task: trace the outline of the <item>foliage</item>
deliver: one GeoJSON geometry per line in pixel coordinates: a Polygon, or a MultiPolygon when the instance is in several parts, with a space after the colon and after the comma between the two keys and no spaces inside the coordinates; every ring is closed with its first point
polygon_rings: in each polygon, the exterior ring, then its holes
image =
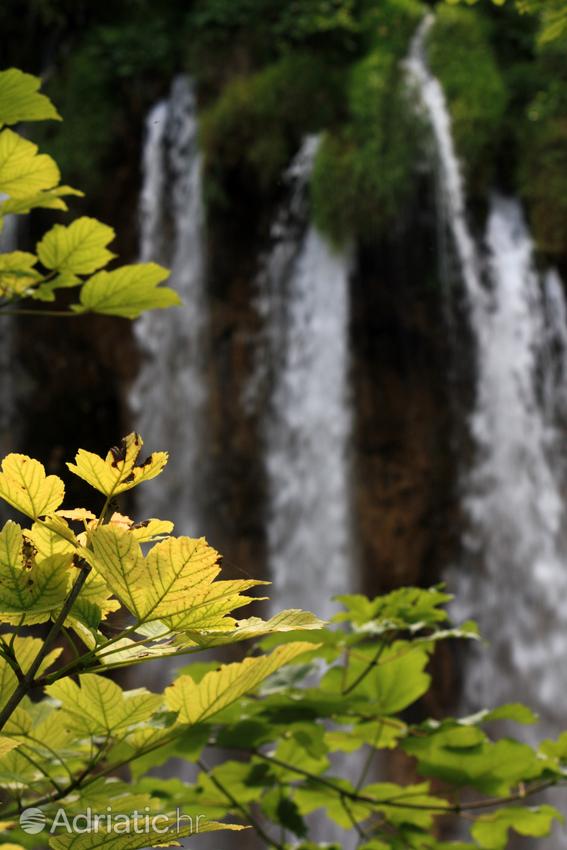
{"type": "Polygon", "coordinates": [[[173,27],[168,27],[166,15],[156,15],[155,10],[144,9],[131,19],[113,24],[101,24],[92,27],[70,53],[49,83],[49,93],[60,104],[61,112],[68,125],[68,132],[63,134],[46,131],[42,134],[42,143],[72,179],[77,180],[89,191],[97,191],[97,173],[112,159],[113,151],[124,146],[124,135],[131,131],[125,119],[126,108],[142,99],[147,87],[155,86],[154,79],[172,73],[175,49],[172,39],[173,27]]]}
{"type": "Polygon", "coordinates": [[[236,78],[226,87],[220,97],[202,116],[201,139],[206,161],[209,198],[220,199],[224,183],[236,169],[242,169],[244,176],[263,192],[273,189],[303,135],[333,123],[340,109],[343,87],[340,69],[333,68],[306,53],[293,53],[255,74],[236,78]]]}
{"type": "MultiPolygon", "coordinates": [[[[288,610],[269,618],[236,619],[235,612],[255,599],[248,591],[265,583],[254,579],[223,580],[217,552],[203,539],[173,536],[170,521],[149,517],[137,522],[115,510],[118,496],[161,475],[169,457],[156,451],[141,463],[142,438],[132,433],[103,457],[81,449],[67,468],[99,493],[97,509],[64,506],[65,483],[27,455],[9,454],[0,469],[0,497],[29,522],[9,520],[0,532],[0,823],[5,850],[19,850],[38,841],[21,829],[17,817],[33,806],[50,826],[49,843],[54,850],[128,850],[174,843],[181,837],[223,829],[254,828],[267,847],[314,849],[305,818],[318,809],[341,828],[356,830],[361,850],[460,850],[467,847],[504,850],[511,832],[536,837],[547,835],[561,814],[548,804],[531,806],[529,797],[566,780],[567,735],[534,749],[509,736],[494,741],[486,729],[494,720],[525,723],[534,719],[527,708],[513,704],[462,719],[420,720],[419,702],[430,687],[429,661],[440,641],[476,639],[474,624],[451,627],[444,607],[450,598],[441,588],[406,588],[372,600],[355,594],[339,598],[344,609],[329,629],[311,612],[288,610]],[[190,663],[162,693],[124,689],[108,675],[117,669],[168,660],[243,641],[256,641],[242,661],[190,663]],[[393,750],[414,760],[415,776],[403,784],[379,779],[374,760],[393,750]],[[192,784],[147,774],[175,754],[198,766],[200,772],[192,784]],[[466,816],[471,841],[456,843],[437,838],[443,820],[466,816]],[[92,810],[102,820],[72,832],[60,823],[61,810],[69,818],[92,810]],[[235,757],[208,768],[203,751],[233,751],[235,757]],[[337,774],[336,753],[355,758],[349,779],[337,774]],[[141,810],[152,823],[139,829],[141,810]],[[220,823],[227,816],[245,823],[220,823]]],[[[56,225],[36,244],[37,255],[19,251],[1,255],[4,304],[27,298],[54,298],[59,287],[81,286],[76,310],[127,316],[174,301],[170,291],[158,286],[166,272],[151,264],[107,270],[112,229],[85,216],[68,225],[56,225]]],[[[62,209],[71,190],[61,186],[55,162],[9,128],[0,131],[0,183],[7,196],[0,214],[23,214],[38,206],[62,209]]],[[[52,105],[38,92],[38,80],[14,71],[0,73],[0,121],[56,119],[52,105]]]]}
{"type": "Polygon", "coordinates": [[[473,191],[484,191],[492,175],[492,169],[507,105],[507,93],[490,45],[486,21],[474,10],[440,5],[428,44],[428,57],[433,72],[441,81],[450,108],[456,145],[473,191]]]}
{"type": "MultiPolygon", "coordinates": [[[[35,253],[17,250],[0,255],[0,307],[12,312],[22,300],[54,302],[59,289],[79,289],[79,300],[61,314],[70,315],[91,312],[134,318],[144,310],[172,306],[180,302],[177,295],[172,289],[158,285],[169,275],[167,271],[153,263],[125,266],[109,271],[100,271],[115,257],[106,247],[114,237],[113,229],[91,218],[83,217],[66,226],[56,223],[37,243],[35,253]]],[[[38,121],[60,117],[47,97],[39,92],[39,79],[15,69],[0,71],[0,128],[0,181],[0,231],[7,215],[24,215],[37,208],[67,211],[65,197],[83,194],[68,186],[61,185],[59,167],[49,155],[39,153],[37,146],[5,125],[12,125],[22,121],[38,121]]]]}
{"type": "MultiPolygon", "coordinates": [[[[544,45],[564,36],[567,35],[567,9],[563,0],[515,0],[515,4],[519,12],[539,16],[541,26],[539,38],[540,44],[544,45]]],[[[491,0],[496,5],[501,7],[507,0],[491,0]]],[[[458,3],[462,0],[446,0],[451,4],[458,3]]],[[[477,2],[477,0],[466,0],[468,4],[477,2]]]]}
{"type": "Polygon", "coordinates": [[[545,252],[567,254],[567,234],[565,224],[567,217],[567,76],[565,68],[565,52],[567,48],[567,35],[542,45],[539,50],[533,76],[539,87],[526,107],[525,120],[521,125],[522,137],[519,141],[520,153],[520,184],[523,195],[529,200],[532,226],[538,244],[545,252]]]}
{"type": "Polygon", "coordinates": [[[354,237],[371,242],[391,228],[394,222],[402,220],[404,211],[415,198],[415,167],[418,160],[423,130],[409,101],[401,68],[396,57],[384,52],[378,48],[358,63],[351,72],[349,91],[349,121],[338,130],[325,135],[316,158],[311,184],[314,216],[319,228],[338,244],[354,237]]]}

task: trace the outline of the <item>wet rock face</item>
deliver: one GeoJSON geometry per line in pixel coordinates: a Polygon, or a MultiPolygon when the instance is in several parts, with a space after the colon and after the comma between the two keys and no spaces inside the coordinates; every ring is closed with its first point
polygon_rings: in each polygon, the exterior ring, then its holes
{"type": "Polygon", "coordinates": [[[70,319],[20,317],[13,350],[18,372],[17,403],[19,423],[15,440],[17,449],[40,459],[51,473],[60,474],[66,481],[66,504],[76,502],[96,506],[96,494],[67,472],[64,462],[73,458],[79,447],[100,452],[115,444],[128,429],[128,415],[125,405],[124,387],[135,372],[137,360],[129,322],[102,317],[90,317],[70,319]]]}
{"type": "Polygon", "coordinates": [[[412,231],[412,240],[362,255],[352,297],[352,389],[355,408],[354,489],[364,587],[367,593],[379,593],[404,584],[428,584],[438,579],[454,554],[458,543],[458,506],[454,496],[457,466],[451,450],[455,424],[452,420],[447,369],[449,351],[440,290],[435,280],[434,235],[427,219],[412,231]]]}

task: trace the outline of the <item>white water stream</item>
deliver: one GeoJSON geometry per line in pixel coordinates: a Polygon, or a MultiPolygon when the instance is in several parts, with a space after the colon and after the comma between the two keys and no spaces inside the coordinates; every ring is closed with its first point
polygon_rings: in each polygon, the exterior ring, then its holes
{"type": "Polygon", "coordinates": [[[155,516],[174,520],[177,534],[200,535],[200,489],[203,468],[202,441],[206,385],[204,375],[203,331],[208,320],[204,289],[204,211],[202,199],[201,159],[197,145],[197,115],[193,85],[186,76],[174,79],[169,98],[157,104],[148,115],[143,160],[143,183],[140,205],[140,260],[161,262],[171,269],[170,285],[181,295],[183,307],[146,314],[136,323],[136,334],[143,358],[141,368],[130,398],[136,428],[142,435],[149,450],[169,450],[172,459],[165,472],[149,486],[138,490],[138,514],[143,517],[155,516]]]}
{"type": "Polygon", "coordinates": [[[334,251],[309,221],[308,182],[318,142],[316,137],[307,138],[287,174],[290,196],[278,213],[272,232],[273,245],[265,260],[259,282],[259,305],[265,328],[266,344],[261,353],[269,373],[270,389],[264,425],[264,447],[268,489],[268,556],[274,607],[304,607],[325,616],[335,610],[330,598],[339,593],[352,592],[356,584],[351,519],[350,474],[349,455],[353,415],[349,395],[349,300],[350,250],[334,251]]]}
{"type": "Polygon", "coordinates": [[[565,410],[565,393],[567,324],[563,289],[555,272],[542,276],[535,269],[533,245],[518,201],[496,195],[491,198],[485,243],[478,248],[467,222],[465,187],[452,135],[450,116],[441,86],[428,69],[425,56],[426,38],[434,19],[426,17],[413,40],[407,65],[409,78],[418,91],[434,135],[442,193],[440,213],[450,231],[467,297],[469,321],[476,349],[476,397],[469,423],[476,453],[471,467],[463,477],[463,504],[468,523],[466,566],[455,571],[456,615],[474,616],[491,646],[476,650],[465,675],[465,704],[469,709],[505,701],[524,701],[540,713],[544,725],[539,734],[552,733],[564,725],[567,685],[565,654],[567,574],[563,486],[564,459],[555,428],[557,413],[565,410]]]}

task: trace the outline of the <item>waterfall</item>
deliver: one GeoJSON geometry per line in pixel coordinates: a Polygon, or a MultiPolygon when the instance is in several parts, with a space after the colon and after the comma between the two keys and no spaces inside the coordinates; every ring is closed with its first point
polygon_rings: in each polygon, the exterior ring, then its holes
{"type": "Polygon", "coordinates": [[[349,351],[348,343],[350,250],[334,251],[309,222],[308,182],[319,139],[308,137],[286,175],[290,198],[279,211],[272,229],[272,247],[263,264],[259,282],[259,308],[265,326],[266,344],[260,353],[269,370],[270,390],[264,422],[264,446],[268,493],[267,544],[273,603],[277,609],[300,606],[328,616],[334,609],[329,599],[334,595],[354,590],[350,495],[349,450],[353,416],[348,395],[349,351]]]}
{"type": "Polygon", "coordinates": [[[483,301],[483,296],[476,245],[467,223],[466,202],[463,180],[451,130],[451,121],[443,90],[438,80],[431,74],[426,61],[426,41],[434,21],[433,15],[428,14],[423,19],[411,43],[409,54],[405,62],[405,66],[409,81],[417,90],[433,131],[437,152],[439,175],[440,214],[451,232],[458,257],[461,273],[472,305],[483,301]]]}
{"type": "Polygon", "coordinates": [[[204,371],[203,332],[207,319],[204,289],[204,220],[201,159],[197,144],[197,120],[195,94],[191,80],[181,75],[173,81],[169,98],[156,104],[148,115],[143,160],[143,185],[140,202],[140,260],[161,262],[172,270],[170,283],[180,293],[183,307],[145,314],[136,324],[135,330],[142,357],[140,372],[131,392],[130,401],[136,427],[151,450],[168,449],[172,460],[164,473],[149,486],[138,491],[138,515],[145,517],[155,516],[174,520],[177,534],[199,535],[200,531],[199,491],[202,478],[202,433],[206,391],[204,371]]]}
{"type": "Polygon", "coordinates": [[[562,700],[567,684],[563,637],[567,623],[561,600],[567,591],[567,574],[563,561],[565,547],[559,459],[552,418],[548,417],[537,377],[543,372],[541,384],[553,382],[546,359],[546,307],[542,282],[533,265],[533,247],[517,201],[494,197],[486,231],[492,299],[475,330],[478,349],[478,388],[471,424],[478,455],[466,482],[464,504],[471,521],[469,548],[473,562],[483,560],[479,575],[461,573],[456,592],[480,621],[481,630],[490,641],[490,651],[480,652],[465,681],[469,703],[523,700],[540,713],[548,733],[560,729],[565,715],[562,700]]]}
{"type": "Polygon", "coordinates": [[[545,733],[553,734],[562,727],[567,680],[564,636],[567,620],[562,601],[567,591],[567,571],[563,562],[567,549],[563,520],[562,478],[565,464],[558,444],[556,422],[561,410],[564,414],[567,337],[566,310],[562,286],[555,272],[539,275],[534,264],[534,249],[518,201],[496,195],[491,198],[485,243],[479,251],[467,223],[464,186],[452,136],[450,117],[441,86],[427,68],[424,44],[433,19],[428,15],[415,36],[406,65],[411,84],[416,87],[434,133],[442,198],[440,213],[451,233],[467,298],[468,318],[476,349],[476,395],[469,423],[476,453],[471,468],[464,473],[462,501],[469,528],[465,541],[467,564],[454,571],[455,615],[475,617],[491,646],[478,648],[470,659],[465,678],[464,706],[471,709],[506,701],[524,701],[540,713],[545,733]]]}

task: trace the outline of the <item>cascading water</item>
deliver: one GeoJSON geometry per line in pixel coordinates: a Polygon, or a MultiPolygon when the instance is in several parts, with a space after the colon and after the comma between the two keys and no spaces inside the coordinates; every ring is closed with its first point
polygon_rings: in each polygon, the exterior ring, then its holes
{"type": "Polygon", "coordinates": [[[425,57],[425,43],[433,18],[426,17],[413,40],[407,66],[410,81],[417,89],[434,134],[441,187],[441,215],[450,231],[467,297],[468,316],[476,347],[477,388],[470,426],[475,445],[475,460],[464,478],[463,505],[471,527],[466,542],[468,566],[454,573],[459,616],[475,616],[491,646],[474,652],[465,676],[465,702],[468,709],[504,701],[524,701],[540,713],[546,734],[558,731],[564,718],[564,696],[567,684],[564,637],[567,620],[562,602],[567,590],[567,573],[563,561],[567,549],[562,521],[562,474],[564,469],[554,423],[565,392],[560,383],[565,374],[567,329],[563,291],[557,276],[551,272],[543,279],[535,271],[532,244],[518,202],[495,195],[491,200],[483,270],[476,244],[467,224],[464,188],[452,135],[450,117],[441,86],[428,70],[425,57]]]}
{"type": "Polygon", "coordinates": [[[491,298],[475,330],[478,349],[478,394],[471,422],[478,456],[466,484],[465,505],[471,520],[470,549],[475,558],[482,557],[481,576],[461,575],[459,594],[480,621],[481,629],[491,642],[490,652],[480,652],[466,679],[469,702],[490,703],[522,699],[539,712],[548,732],[558,731],[565,718],[563,700],[567,682],[564,660],[564,636],[567,620],[561,600],[567,591],[567,574],[562,557],[565,550],[562,525],[563,502],[553,420],[548,417],[540,386],[553,381],[546,355],[546,314],[542,281],[533,266],[533,247],[517,201],[496,197],[492,201],[487,230],[491,298]]]}
{"type": "Polygon", "coordinates": [[[207,318],[204,290],[204,214],[202,198],[201,159],[197,144],[197,115],[193,85],[187,77],[181,76],[174,80],[168,100],[158,103],[149,113],[146,124],[146,138],[143,156],[143,185],[140,204],[140,257],[142,261],[159,261],[171,269],[171,284],[182,297],[183,307],[147,314],[136,323],[136,333],[143,359],[130,399],[136,427],[152,450],[167,448],[174,460],[152,486],[138,490],[138,514],[144,517],[165,517],[175,522],[176,533],[198,536],[200,532],[199,494],[202,471],[201,449],[204,408],[206,397],[203,350],[203,331],[207,318]]]}
{"type": "Polygon", "coordinates": [[[261,272],[259,306],[267,335],[262,357],[269,374],[270,392],[264,430],[264,446],[268,488],[268,553],[270,574],[273,584],[271,595],[275,608],[308,607],[325,616],[333,611],[330,598],[337,593],[352,592],[354,583],[350,496],[349,449],[352,421],[348,392],[349,351],[348,344],[350,251],[334,252],[309,222],[307,188],[318,139],[307,138],[286,176],[291,193],[287,204],[280,210],[272,230],[273,245],[261,272]]]}

